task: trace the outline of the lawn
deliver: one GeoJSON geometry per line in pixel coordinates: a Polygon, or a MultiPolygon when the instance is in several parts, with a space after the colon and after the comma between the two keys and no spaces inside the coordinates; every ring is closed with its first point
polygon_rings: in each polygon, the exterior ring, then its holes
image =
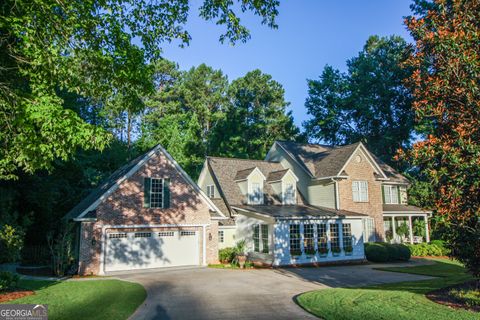
{"type": "Polygon", "coordinates": [[[48,319],[127,319],[146,298],[146,291],[141,285],[133,283],[117,280],[62,281],[62,282],[29,280],[21,280],[19,286],[24,289],[36,291],[34,295],[7,302],[11,303],[48,304],[48,319]]]}
{"type": "Polygon", "coordinates": [[[425,320],[430,319],[434,320],[480,319],[480,314],[469,311],[454,309],[435,303],[427,299],[424,294],[435,289],[463,282],[471,279],[460,264],[444,259],[436,259],[434,265],[430,265],[411,267],[397,267],[380,269],[385,271],[400,272],[439,277],[431,280],[387,284],[357,288],[337,288],[307,292],[297,297],[298,304],[311,313],[326,320],[333,319],[357,319],[361,320],[370,319],[418,319],[425,320]]]}

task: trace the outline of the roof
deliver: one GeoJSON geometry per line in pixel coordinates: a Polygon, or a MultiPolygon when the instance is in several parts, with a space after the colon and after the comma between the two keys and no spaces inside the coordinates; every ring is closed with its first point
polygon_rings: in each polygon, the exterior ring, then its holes
{"type": "Polygon", "coordinates": [[[338,210],[322,207],[302,205],[257,205],[253,206],[243,205],[238,205],[233,207],[235,208],[242,209],[237,211],[245,210],[247,211],[254,212],[274,218],[286,219],[291,218],[291,219],[306,218],[320,218],[347,217],[364,217],[368,215],[342,210],[338,210]]]}
{"type": "MultiPolygon", "coordinates": [[[[290,141],[277,141],[277,143],[313,177],[318,178],[337,176],[358,146],[361,145],[361,142],[343,146],[332,146],[316,144],[303,144],[290,141]]],[[[370,152],[365,147],[365,151],[370,155],[390,181],[401,183],[408,183],[408,180],[403,176],[370,152]]],[[[340,175],[344,175],[343,171],[340,175]]]]}
{"type": "Polygon", "coordinates": [[[281,170],[270,172],[268,176],[267,177],[266,181],[269,182],[278,181],[282,179],[286,174],[289,170],[290,169],[283,169],[285,170],[281,170]]]}
{"type": "Polygon", "coordinates": [[[219,212],[222,217],[224,217],[214,203],[209,199],[192,179],[188,175],[165,149],[159,144],[158,145],[132,160],[125,165],[121,167],[113,173],[106,179],[84,199],[66,214],[64,218],[69,219],[95,219],[96,217],[95,209],[104,198],[116,190],[121,183],[127,179],[145,165],[151,157],[160,152],[168,159],[180,174],[193,188],[207,204],[211,211],[219,212]]]}
{"type": "Polygon", "coordinates": [[[252,168],[243,169],[238,171],[237,172],[234,179],[236,181],[243,180],[247,179],[250,174],[256,169],[256,167],[252,167],[252,168]]]}
{"type": "Polygon", "coordinates": [[[410,205],[398,204],[383,204],[383,212],[386,213],[392,212],[393,213],[408,213],[419,212],[428,213],[431,211],[424,210],[418,207],[410,205]]]}
{"type": "MultiPolygon", "coordinates": [[[[269,161],[231,158],[207,157],[207,163],[214,177],[219,185],[219,190],[227,203],[224,205],[242,205],[247,203],[246,195],[243,195],[237,182],[236,181],[239,173],[243,176],[246,171],[257,168],[266,178],[272,173],[285,170],[282,165],[278,162],[269,161]]],[[[281,204],[281,200],[278,199],[271,185],[267,183],[264,186],[264,204],[281,204]]],[[[300,194],[296,200],[303,203],[300,194]]]]}

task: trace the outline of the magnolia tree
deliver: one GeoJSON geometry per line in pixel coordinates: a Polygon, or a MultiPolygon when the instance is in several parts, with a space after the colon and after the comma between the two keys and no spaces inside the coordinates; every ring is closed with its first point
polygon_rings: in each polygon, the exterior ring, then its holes
{"type": "Polygon", "coordinates": [[[480,85],[480,0],[436,0],[432,1],[416,0],[412,6],[414,16],[406,18],[406,23],[415,41],[415,50],[406,64],[415,70],[409,81],[414,97],[413,107],[418,121],[428,120],[431,126],[431,133],[423,140],[416,143],[411,151],[399,154],[408,159],[428,176],[434,189],[433,193],[437,222],[444,230],[443,235],[452,250],[451,256],[463,262],[476,277],[480,277],[480,85]]]}

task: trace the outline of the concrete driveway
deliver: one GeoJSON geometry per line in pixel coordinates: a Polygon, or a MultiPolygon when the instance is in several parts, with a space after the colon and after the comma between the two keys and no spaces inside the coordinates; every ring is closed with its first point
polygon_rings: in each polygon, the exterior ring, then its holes
{"type": "Polygon", "coordinates": [[[148,296],[143,305],[132,315],[131,319],[317,319],[295,304],[293,298],[297,295],[307,291],[331,287],[346,287],[405,281],[411,281],[429,279],[428,277],[374,270],[371,265],[361,265],[357,266],[338,266],[315,268],[259,269],[251,270],[232,270],[203,268],[150,270],[139,272],[113,275],[121,279],[140,283],[146,288],[148,296]]]}

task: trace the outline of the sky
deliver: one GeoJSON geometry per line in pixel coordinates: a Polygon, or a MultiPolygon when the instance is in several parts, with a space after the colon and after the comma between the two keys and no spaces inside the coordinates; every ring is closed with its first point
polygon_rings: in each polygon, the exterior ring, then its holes
{"type": "Polygon", "coordinates": [[[403,23],[403,17],[409,15],[411,0],[301,0],[281,1],[277,21],[278,29],[273,29],[261,24],[260,19],[250,14],[241,15],[242,22],[251,30],[251,39],[245,43],[237,43],[234,47],[227,43],[221,44],[218,39],[223,29],[212,22],[207,22],[198,17],[197,7],[202,1],[194,0],[192,9],[186,28],[193,38],[188,47],[181,48],[173,44],[164,47],[164,57],[178,63],[181,69],[185,70],[203,63],[223,71],[231,81],[257,68],[270,75],[284,87],[286,100],[291,103],[288,109],[292,111],[296,126],[301,126],[302,122],[309,118],[304,105],[307,94],[307,79],[317,79],[326,64],[342,70],[346,70],[346,60],[357,55],[370,35],[388,36],[399,35],[411,42],[411,38],[403,23]]]}

